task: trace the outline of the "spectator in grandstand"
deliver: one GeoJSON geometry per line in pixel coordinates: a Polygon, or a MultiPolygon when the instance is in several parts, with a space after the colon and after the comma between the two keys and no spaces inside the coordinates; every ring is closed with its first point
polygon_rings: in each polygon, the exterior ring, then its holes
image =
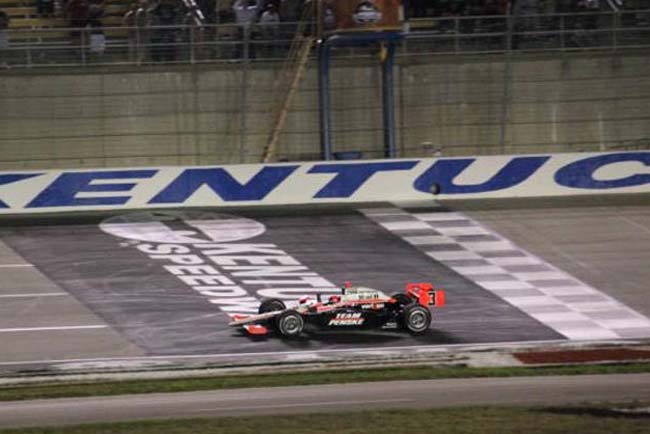
{"type": "Polygon", "coordinates": [[[334,12],[333,5],[325,4],[323,8],[322,16],[323,22],[323,29],[326,31],[331,31],[336,29],[336,16],[334,12]]]}
{"type": "MultiPolygon", "coordinates": [[[[238,27],[238,37],[239,41],[250,40],[252,37],[251,26],[258,20],[261,9],[262,8],[263,0],[236,0],[233,5],[233,9],[238,27]]],[[[240,58],[244,57],[243,43],[238,43],[236,49],[236,57],[240,58]]],[[[253,58],[255,57],[254,48],[254,44],[249,44],[249,57],[253,58]]]]}
{"type": "Polygon", "coordinates": [[[263,39],[272,40],[277,38],[279,33],[279,26],[280,18],[277,7],[274,3],[268,3],[265,7],[260,17],[259,22],[262,26],[261,27],[261,31],[263,39]]]}
{"type": "Polygon", "coordinates": [[[90,35],[89,40],[89,50],[91,54],[97,57],[101,57],[104,53],[105,49],[105,36],[100,20],[95,20],[89,22],[88,26],[90,35]]]}
{"type": "Polygon", "coordinates": [[[9,40],[8,33],[9,21],[10,21],[9,17],[5,12],[0,10],[0,66],[6,67],[8,63],[8,58],[9,40]]]}
{"type": "Polygon", "coordinates": [[[237,24],[243,27],[248,27],[257,21],[260,12],[262,8],[263,0],[236,0],[232,7],[235,14],[237,24]]]}
{"type": "Polygon", "coordinates": [[[278,40],[280,36],[280,17],[278,11],[277,5],[271,2],[266,4],[263,12],[259,20],[261,37],[265,44],[267,55],[272,58],[278,55],[277,50],[278,46],[276,40],[278,40]]]}
{"type": "Polygon", "coordinates": [[[101,22],[104,15],[106,3],[104,2],[107,0],[89,0],[89,5],[88,20],[89,24],[93,27],[101,27],[101,22]]]}
{"type": "Polygon", "coordinates": [[[88,0],[69,0],[66,5],[65,10],[65,15],[67,18],[69,27],[73,28],[71,35],[74,43],[85,45],[87,42],[84,36],[84,32],[80,29],[85,28],[88,23],[89,13],[89,4],[88,0]]]}
{"type": "Polygon", "coordinates": [[[90,6],[88,0],[70,0],[66,3],[65,10],[65,14],[68,19],[68,23],[71,27],[78,28],[85,27],[88,21],[90,6]]]}
{"type": "Polygon", "coordinates": [[[127,32],[128,40],[128,57],[130,62],[133,62],[137,60],[138,37],[136,29],[136,14],[139,8],[138,3],[134,2],[130,4],[129,8],[122,18],[122,25],[128,28],[127,32]]]}
{"type": "Polygon", "coordinates": [[[186,51],[190,60],[203,57],[204,48],[202,44],[203,42],[203,24],[204,18],[198,5],[194,2],[189,4],[183,20],[184,29],[183,41],[188,44],[186,46],[186,51]]]}
{"type": "MultiPolygon", "coordinates": [[[[217,29],[215,25],[218,21],[217,4],[217,0],[194,0],[203,16],[203,25],[198,36],[202,44],[206,41],[214,41],[217,37],[217,29]]],[[[198,54],[200,57],[204,57],[208,55],[208,53],[212,51],[214,47],[209,44],[205,44],[198,50],[198,54]]]]}
{"type": "Polygon", "coordinates": [[[151,41],[152,45],[151,50],[152,60],[170,62],[176,60],[176,45],[178,34],[178,26],[183,18],[180,12],[180,6],[177,0],[160,0],[149,11],[151,18],[151,41]]]}
{"type": "Polygon", "coordinates": [[[135,27],[136,25],[135,33],[137,52],[137,63],[145,62],[147,60],[150,49],[151,37],[151,32],[149,28],[151,24],[151,17],[149,11],[149,4],[148,0],[139,0],[138,7],[135,13],[135,27]]]}
{"type": "Polygon", "coordinates": [[[38,15],[44,17],[48,17],[54,14],[55,8],[55,4],[54,0],[37,0],[36,4],[37,10],[38,15]]]}

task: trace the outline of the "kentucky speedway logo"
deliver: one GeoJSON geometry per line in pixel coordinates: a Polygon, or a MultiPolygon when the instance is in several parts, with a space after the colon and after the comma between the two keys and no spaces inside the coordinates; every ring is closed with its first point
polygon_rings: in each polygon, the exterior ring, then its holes
{"type": "Polygon", "coordinates": [[[118,237],[139,241],[161,243],[178,243],[185,244],[230,242],[253,238],[265,232],[265,226],[261,223],[251,219],[224,214],[196,211],[154,211],[148,212],[131,213],[110,218],[100,224],[100,228],[105,232],[118,237]]]}
{"type": "Polygon", "coordinates": [[[257,243],[246,241],[265,233],[266,229],[263,224],[253,219],[221,213],[196,211],[152,211],[131,213],[106,219],[99,224],[102,231],[123,240],[119,245],[125,248],[134,248],[147,256],[150,261],[160,263],[165,270],[176,277],[185,286],[198,293],[229,315],[257,313],[261,298],[265,297],[293,301],[300,295],[332,294],[338,292],[336,286],[304,265],[273,243],[257,243]]]}

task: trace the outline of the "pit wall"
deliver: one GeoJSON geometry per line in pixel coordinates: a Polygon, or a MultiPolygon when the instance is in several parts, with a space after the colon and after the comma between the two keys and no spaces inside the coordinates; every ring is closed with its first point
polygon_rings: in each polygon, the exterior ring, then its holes
{"type": "Polygon", "coordinates": [[[289,164],[183,167],[159,167],[93,170],[0,172],[0,214],[29,214],[49,212],[228,206],[254,206],[300,204],[379,202],[394,201],[433,201],[437,199],[478,199],[634,193],[650,193],[650,151],[637,152],[552,154],[458,158],[379,160],[357,162],[328,162],[289,164]]]}
{"type": "MultiPolygon", "coordinates": [[[[142,68],[45,72],[34,71],[0,72],[0,170],[35,169],[258,163],[270,132],[274,110],[280,99],[272,90],[278,71],[278,64],[252,64],[245,76],[242,64],[142,68]]],[[[441,56],[420,55],[400,58],[395,70],[397,144],[400,157],[483,155],[649,149],[650,143],[650,59],[647,52],[514,54],[507,65],[503,55],[441,56]]],[[[364,158],[382,158],[380,75],[376,59],[336,60],[332,70],[333,139],[335,151],[361,151],[364,158]]],[[[318,98],[316,68],[311,63],[291,108],[276,157],[293,161],[317,159],[319,152],[318,98]]]]}

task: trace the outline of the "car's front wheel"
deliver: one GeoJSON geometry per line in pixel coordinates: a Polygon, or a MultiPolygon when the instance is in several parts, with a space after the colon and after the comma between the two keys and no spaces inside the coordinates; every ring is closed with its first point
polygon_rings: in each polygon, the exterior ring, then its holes
{"type": "Polygon", "coordinates": [[[304,328],[304,319],[300,314],[293,310],[289,310],[282,313],[277,319],[277,327],[279,331],[284,337],[293,338],[299,336],[302,332],[304,328]]]}
{"type": "MultiPolygon", "coordinates": [[[[262,301],[258,310],[258,314],[262,314],[270,312],[283,311],[286,309],[286,305],[282,300],[273,298],[274,299],[266,299],[262,301]]],[[[274,317],[267,320],[267,324],[272,328],[277,331],[278,327],[277,321],[277,317],[274,317]]]]}
{"type": "Polygon", "coordinates": [[[421,334],[428,330],[432,320],[430,311],[424,307],[418,304],[411,304],[404,309],[403,316],[403,327],[413,334],[421,334]]]}
{"type": "Polygon", "coordinates": [[[260,305],[258,312],[260,314],[277,311],[281,311],[286,309],[286,305],[282,300],[278,299],[264,299],[260,305]]]}

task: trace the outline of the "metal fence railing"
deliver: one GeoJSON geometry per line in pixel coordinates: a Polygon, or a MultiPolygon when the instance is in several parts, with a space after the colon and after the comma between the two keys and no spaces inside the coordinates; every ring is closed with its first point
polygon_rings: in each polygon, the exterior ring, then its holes
{"type": "MultiPolygon", "coordinates": [[[[287,55],[297,27],[297,23],[259,24],[246,28],[234,24],[204,25],[197,22],[191,25],[142,27],[60,28],[20,29],[7,31],[8,46],[0,50],[0,64],[11,67],[70,66],[86,65],[172,63],[200,63],[237,61],[243,59],[245,53],[250,61],[280,60],[287,55]]],[[[485,53],[513,50],[555,50],[618,49],[650,46],[650,10],[514,16],[464,16],[444,18],[414,19],[404,24],[407,35],[398,51],[399,57],[426,53],[435,54],[485,53]]],[[[340,50],[337,55],[358,57],[371,53],[358,48],[340,50]]]]}

